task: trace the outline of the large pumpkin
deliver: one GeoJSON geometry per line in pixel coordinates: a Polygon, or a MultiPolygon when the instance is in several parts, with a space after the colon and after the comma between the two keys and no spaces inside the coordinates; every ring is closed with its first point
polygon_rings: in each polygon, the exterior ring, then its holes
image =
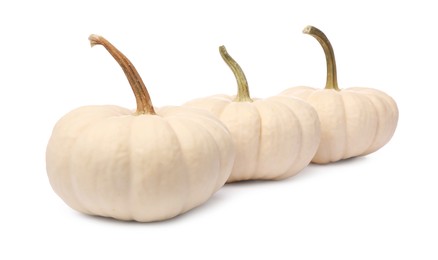
{"type": "Polygon", "coordinates": [[[101,44],[107,49],[122,67],[133,89],[137,102],[137,111],[115,106],[88,106],[79,108],[70,112],[59,120],[55,126],[47,147],[46,160],[48,177],[55,192],[72,208],[87,214],[110,217],[123,220],[156,221],[170,218],[187,211],[203,203],[225,183],[229,176],[233,164],[235,152],[229,132],[224,125],[208,113],[186,107],[168,107],[156,109],[152,106],[149,95],[139,75],[130,61],[103,37],[93,35],[89,38],[92,45],[101,44]]]}
{"type": "Polygon", "coordinates": [[[193,100],[184,105],[188,106],[205,109],[213,113],[227,126],[231,133],[237,150],[234,166],[228,182],[256,179],[283,179],[294,175],[306,167],[314,155],[318,146],[320,137],[320,128],[317,113],[309,104],[296,98],[276,96],[265,99],[255,99],[250,97],[246,78],[241,68],[231,57],[227,52],[224,46],[220,46],[220,52],[222,57],[234,73],[238,84],[238,92],[237,96],[219,95],[193,100]]]}
{"type": "Polygon", "coordinates": [[[325,53],[327,65],[327,79],[325,89],[317,89],[309,87],[294,87],[284,91],[279,95],[298,97],[308,102],[317,110],[321,123],[321,141],[318,149],[312,161],[321,164],[338,161],[339,160],[369,154],[376,151],[385,145],[390,140],[394,133],[397,125],[399,115],[397,106],[394,100],[388,95],[381,91],[371,88],[355,87],[343,89],[338,88],[335,59],[333,49],[326,36],[319,29],[309,26],[304,29],[304,33],[314,36],[322,46],[325,53]]]}

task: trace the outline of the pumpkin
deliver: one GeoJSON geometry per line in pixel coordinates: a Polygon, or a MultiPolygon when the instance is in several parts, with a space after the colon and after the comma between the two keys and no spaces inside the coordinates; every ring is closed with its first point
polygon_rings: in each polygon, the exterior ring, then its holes
{"type": "Polygon", "coordinates": [[[310,103],[317,110],[321,123],[321,141],[318,149],[312,162],[322,164],[333,162],[353,157],[366,155],[375,152],[389,142],[395,131],[397,125],[399,113],[396,102],[388,95],[381,91],[372,88],[356,87],[341,89],[338,87],[336,66],[334,53],[331,44],[323,32],[312,26],[307,26],[303,32],[316,38],[321,45],[325,53],[327,68],[327,77],[325,89],[317,89],[303,86],[290,88],[282,92],[280,95],[298,97],[310,103]]]}
{"type": "Polygon", "coordinates": [[[219,50],[223,59],[232,70],[237,80],[238,92],[236,96],[222,95],[216,95],[204,98],[200,98],[187,102],[186,106],[204,109],[211,112],[216,116],[227,126],[230,131],[236,147],[236,159],[230,176],[227,182],[260,179],[283,179],[294,175],[306,167],[314,155],[319,144],[320,134],[319,120],[316,111],[307,103],[296,98],[276,96],[265,99],[250,98],[247,80],[240,66],[228,53],[222,45],[219,50]]]}
{"type": "Polygon", "coordinates": [[[70,112],[60,119],[56,124],[47,146],[46,155],[46,164],[49,181],[55,192],[72,208],[83,213],[125,220],[133,220],[142,222],[157,221],[171,218],[203,203],[223,185],[229,177],[235,156],[234,146],[229,132],[223,124],[209,113],[187,107],[167,107],[156,109],[152,106],[148,92],[136,69],[127,58],[102,36],[91,35],[89,39],[92,45],[103,45],[121,66],[128,79],[136,98],[137,104],[136,111],[113,105],[91,106],[81,107],[70,112]]]}

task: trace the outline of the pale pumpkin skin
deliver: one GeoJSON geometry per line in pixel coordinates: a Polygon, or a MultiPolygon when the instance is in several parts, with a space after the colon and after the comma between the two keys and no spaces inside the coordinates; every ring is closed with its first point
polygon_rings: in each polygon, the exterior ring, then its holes
{"type": "MultiPolygon", "coordinates": [[[[219,95],[193,100],[184,105],[204,109],[211,112],[225,124],[230,131],[236,147],[236,157],[232,172],[227,182],[261,179],[276,180],[283,179],[295,175],[308,165],[315,153],[319,143],[320,135],[320,124],[316,111],[308,104],[296,98],[290,98],[277,96],[265,99],[251,99],[246,84],[246,89],[242,91],[243,86],[239,84],[239,92],[238,96],[219,95]]],[[[238,81],[245,81],[243,73],[239,67],[238,81]]],[[[232,59],[234,66],[238,65],[232,59]]]]}
{"type": "Polygon", "coordinates": [[[308,87],[296,87],[284,91],[280,95],[299,97],[306,101],[314,107],[318,113],[321,123],[321,139],[318,150],[312,160],[315,163],[323,164],[353,157],[366,155],[375,152],[389,142],[395,131],[398,119],[398,109],[394,100],[386,94],[376,89],[364,88],[357,87],[344,89],[340,91],[328,89],[316,89],[308,87]]]}
{"type": "Polygon", "coordinates": [[[314,27],[309,26],[305,28],[304,32],[314,36],[322,45],[326,54],[327,64],[327,81],[325,89],[317,89],[309,87],[294,87],[284,91],[279,95],[297,97],[303,99],[315,108],[321,122],[321,139],[319,148],[311,162],[322,164],[333,162],[353,157],[366,155],[375,152],[389,142],[393,135],[396,129],[399,115],[397,104],[390,96],[381,91],[370,88],[356,87],[343,89],[339,89],[337,85],[335,60],[333,50],[328,40],[323,33],[314,27]]]}
{"type": "Polygon", "coordinates": [[[46,158],[47,173],[50,183],[54,190],[71,208],[87,214],[102,216],[123,220],[132,220],[146,222],[163,220],[171,218],[198,206],[210,198],[228,180],[234,160],[235,149],[229,132],[226,127],[209,113],[186,107],[165,107],[160,109],[148,108],[154,113],[141,113],[116,106],[87,106],[73,110],[59,120],[55,126],[47,147],[46,158]]]}

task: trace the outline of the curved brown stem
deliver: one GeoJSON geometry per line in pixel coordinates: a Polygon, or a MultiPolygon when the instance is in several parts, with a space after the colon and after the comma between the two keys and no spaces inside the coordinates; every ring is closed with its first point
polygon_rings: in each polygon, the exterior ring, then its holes
{"type": "Polygon", "coordinates": [[[125,55],[121,52],[107,40],[103,37],[98,35],[93,34],[88,37],[92,48],[95,45],[100,45],[104,46],[107,50],[119,64],[123,70],[129,82],[134,93],[136,99],[137,107],[136,114],[149,114],[153,115],[156,114],[154,109],[148,92],[139,74],[133,65],[125,55]]]}
{"type": "Polygon", "coordinates": [[[227,64],[233,72],[237,81],[238,87],[238,92],[234,101],[239,102],[250,102],[254,101],[250,98],[250,95],[247,81],[243,71],[236,61],[229,55],[225,47],[226,46],[220,46],[219,49],[221,55],[223,59],[227,64]]]}
{"type": "Polygon", "coordinates": [[[306,26],[303,31],[303,33],[308,34],[316,38],[321,45],[324,51],[326,57],[327,69],[327,76],[325,89],[333,89],[338,91],[340,90],[338,86],[337,77],[336,65],[334,53],[331,43],[323,32],[317,28],[312,26],[306,26]]]}

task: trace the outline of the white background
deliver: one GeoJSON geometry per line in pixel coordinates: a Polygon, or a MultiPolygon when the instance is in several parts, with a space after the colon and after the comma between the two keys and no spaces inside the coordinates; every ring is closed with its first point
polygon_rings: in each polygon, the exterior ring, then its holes
{"type": "Polygon", "coordinates": [[[438,46],[437,35],[438,15],[432,1],[236,1],[70,1],[17,1],[0,2],[0,206],[0,259],[438,259],[438,228],[437,105],[438,46]],[[62,115],[79,106],[93,104],[112,104],[134,108],[134,99],[123,72],[101,45],[91,49],[87,37],[92,33],[103,35],[126,54],[136,66],[149,90],[155,106],[179,105],[193,98],[219,93],[234,94],[237,88],[232,73],[219,57],[218,46],[224,44],[246,73],[253,97],[265,97],[276,94],[289,87],[300,85],[323,87],[325,82],[325,62],[322,49],[314,38],[300,33],[308,23],[326,32],[335,49],[340,87],[361,86],[377,88],[391,95],[398,103],[400,114],[398,128],[392,140],[383,148],[372,155],[323,166],[311,165],[295,177],[279,182],[249,182],[227,185],[202,206],[174,219],[158,223],[122,222],[79,214],[68,207],[51,189],[45,170],[45,150],[53,125],[62,115]]]}

